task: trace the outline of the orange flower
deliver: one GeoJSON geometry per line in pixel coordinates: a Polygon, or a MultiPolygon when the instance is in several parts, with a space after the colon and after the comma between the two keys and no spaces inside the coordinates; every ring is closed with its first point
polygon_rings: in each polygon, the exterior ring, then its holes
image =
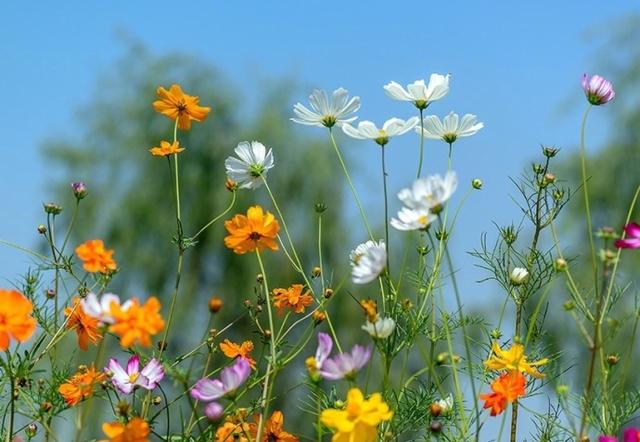
{"type": "Polygon", "coordinates": [[[275,240],[280,228],[279,223],[272,214],[268,212],[264,213],[260,206],[249,207],[247,212],[247,216],[240,214],[234,216],[231,220],[225,221],[225,227],[229,234],[224,240],[226,246],[238,254],[242,254],[256,250],[261,251],[265,249],[278,250],[278,246],[275,240]]]}
{"type": "Polygon", "coordinates": [[[68,406],[74,406],[80,402],[80,401],[93,395],[95,385],[106,379],[106,374],[99,372],[98,373],[92,365],[91,367],[81,366],[76,374],[75,374],[63,384],[61,384],[58,390],[63,397],[68,406]]]}
{"type": "Polygon", "coordinates": [[[297,437],[283,430],[284,417],[281,411],[274,411],[270,418],[266,423],[264,433],[262,436],[262,442],[298,442],[299,440],[297,437]]]}
{"type": "Polygon", "coordinates": [[[378,319],[378,313],[376,301],[369,299],[366,300],[360,300],[360,304],[363,309],[368,321],[374,324],[378,319]]]}
{"type": "Polygon", "coordinates": [[[81,349],[85,351],[88,349],[88,341],[95,345],[103,336],[99,330],[100,324],[97,318],[91,316],[86,314],[78,297],[73,297],[73,306],[64,308],[64,314],[69,318],[66,324],[66,328],[75,330],[78,336],[78,344],[81,349]]]}
{"type": "Polygon", "coordinates": [[[525,395],[525,391],[526,381],[523,375],[518,371],[511,371],[502,375],[491,384],[492,393],[480,395],[480,400],[485,400],[484,409],[491,408],[491,416],[495,416],[501,414],[505,409],[508,404],[513,402],[525,395]]]}
{"type": "Polygon", "coordinates": [[[29,339],[35,331],[37,325],[36,321],[31,315],[33,308],[33,303],[21,293],[15,290],[10,290],[0,289],[0,351],[4,351],[8,349],[10,344],[10,337],[22,343],[29,339]]]}
{"type": "Polygon", "coordinates": [[[179,85],[173,84],[168,91],[163,86],[157,89],[158,100],[153,103],[153,106],[156,111],[166,116],[172,120],[178,120],[178,128],[185,130],[189,130],[191,126],[191,119],[200,122],[206,118],[210,111],[210,107],[203,107],[199,105],[199,97],[185,94],[179,85]]]}
{"type": "Polygon", "coordinates": [[[115,251],[106,249],[102,240],[88,240],[76,248],[75,251],[78,256],[83,262],[83,267],[87,272],[94,273],[107,273],[116,270],[117,266],[115,261],[112,257],[115,251]]]}
{"type": "Polygon", "coordinates": [[[174,143],[170,143],[167,141],[162,140],[160,143],[160,147],[153,147],[148,150],[154,156],[167,156],[172,154],[176,154],[181,152],[186,149],[180,147],[179,142],[177,139],[174,143]]]}
{"type": "Polygon", "coordinates": [[[216,430],[215,438],[216,436],[215,442],[251,442],[255,440],[256,432],[257,430],[255,424],[251,423],[235,418],[234,418],[228,420],[216,430]]]}
{"type": "Polygon", "coordinates": [[[134,298],[124,307],[115,303],[111,303],[111,314],[114,319],[114,323],[109,327],[108,331],[114,333],[120,337],[120,343],[123,348],[129,348],[137,343],[145,347],[151,347],[151,337],[161,331],[164,327],[164,321],[160,313],[161,305],[156,297],[150,297],[145,304],[141,306],[139,300],[134,298]]]}
{"type": "Polygon", "coordinates": [[[302,295],[303,285],[301,284],[294,284],[287,289],[279,288],[273,290],[274,296],[273,301],[274,306],[279,309],[280,313],[286,308],[290,308],[297,313],[304,313],[305,308],[309,306],[313,303],[313,299],[308,290],[302,295]]]}
{"type": "Polygon", "coordinates": [[[103,431],[109,439],[104,439],[99,442],[147,442],[151,441],[148,437],[150,433],[150,428],[148,423],[143,419],[139,417],[134,417],[126,424],[118,422],[109,423],[105,423],[101,426],[103,431]]]}
{"type": "Polygon", "coordinates": [[[256,368],[256,364],[255,360],[251,357],[250,353],[254,348],[253,342],[249,341],[245,341],[240,345],[236,344],[226,338],[219,346],[226,357],[232,358],[241,357],[245,358],[252,368],[255,369],[256,368]]]}

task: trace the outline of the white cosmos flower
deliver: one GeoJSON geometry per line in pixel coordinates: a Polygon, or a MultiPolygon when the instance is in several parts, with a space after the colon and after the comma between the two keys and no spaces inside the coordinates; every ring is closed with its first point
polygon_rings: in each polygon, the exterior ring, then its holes
{"type": "Polygon", "coordinates": [[[437,218],[431,213],[430,209],[412,209],[407,207],[403,207],[398,211],[397,218],[392,218],[390,221],[391,226],[398,230],[405,231],[410,231],[424,229],[437,218]]]}
{"type": "MultiPolygon", "coordinates": [[[[441,121],[436,115],[431,115],[424,118],[422,133],[425,138],[434,139],[441,139],[450,144],[454,142],[459,138],[472,136],[485,126],[482,122],[477,122],[477,116],[472,114],[465,114],[460,121],[458,114],[451,112],[441,121]]],[[[415,131],[419,134],[422,132],[419,126],[415,131]]]]}
{"type": "Polygon", "coordinates": [[[369,139],[373,140],[378,144],[382,146],[388,143],[389,138],[403,134],[414,128],[419,121],[419,117],[413,117],[406,121],[398,118],[391,118],[384,123],[382,128],[378,128],[372,121],[365,121],[359,122],[357,128],[348,123],[345,123],[341,126],[344,133],[353,138],[360,139],[369,139]]]}
{"type": "Polygon", "coordinates": [[[228,177],[232,180],[237,183],[240,188],[254,189],[262,185],[263,181],[262,176],[266,176],[267,171],[274,166],[274,159],[271,148],[267,151],[265,146],[261,143],[256,141],[242,141],[234,150],[238,158],[230,156],[225,161],[225,166],[228,177]]]}
{"type": "Polygon", "coordinates": [[[440,399],[434,402],[440,407],[440,414],[444,416],[448,415],[452,410],[453,408],[454,403],[452,395],[448,395],[446,399],[440,399]]]}
{"type": "Polygon", "coordinates": [[[403,101],[412,101],[417,108],[422,110],[426,108],[430,103],[443,97],[448,94],[450,75],[431,74],[428,85],[426,85],[424,80],[418,80],[408,85],[406,90],[399,84],[393,81],[384,86],[385,94],[393,99],[403,101]]]}
{"type": "Polygon", "coordinates": [[[121,307],[122,310],[127,310],[132,303],[130,300],[127,301],[120,306],[120,299],[117,295],[110,293],[103,294],[99,300],[98,297],[95,293],[90,292],[80,303],[83,310],[86,314],[97,319],[100,322],[104,324],[110,324],[114,322],[114,320],[111,314],[111,306],[114,304],[121,307]]]}
{"type": "Polygon", "coordinates": [[[379,318],[373,323],[367,321],[361,328],[375,338],[384,339],[390,336],[394,331],[396,326],[395,321],[391,318],[379,318]]]}
{"type": "Polygon", "coordinates": [[[528,281],[530,275],[527,269],[519,267],[515,267],[510,274],[510,279],[512,284],[517,286],[518,285],[522,285],[528,281]]]}
{"type": "Polygon", "coordinates": [[[330,128],[335,125],[340,126],[345,123],[353,122],[357,117],[349,115],[357,111],[360,107],[360,98],[356,96],[349,99],[348,92],[345,88],[340,87],[333,92],[331,102],[324,90],[315,89],[309,97],[310,109],[299,103],[295,104],[293,109],[296,116],[290,120],[299,124],[330,128]]]}
{"type": "Polygon", "coordinates": [[[386,249],[384,241],[375,242],[371,239],[366,242],[358,245],[350,254],[350,258],[352,269],[352,281],[357,284],[366,284],[376,279],[382,272],[386,265],[386,249]]]}

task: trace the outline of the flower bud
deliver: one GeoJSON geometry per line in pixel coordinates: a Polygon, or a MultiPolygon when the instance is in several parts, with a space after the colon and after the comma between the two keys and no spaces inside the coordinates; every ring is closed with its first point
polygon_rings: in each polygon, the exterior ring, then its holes
{"type": "Polygon", "coordinates": [[[560,149],[552,147],[544,147],[543,145],[542,149],[543,155],[548,158],[550,158],[555,157],[555,156],[559,151],[560,149]]]}
{"type": "Polygon", "coordinates": [[[614,354],[609,354],[606,359],[608,364],[611,366],[615,365],[619,362],[620,358],[619,356],[614,354]]]}
{"type": "Polygon", "coordinates": [[[557,272],[563,272],[567,270],[568,266],[568,264],[566,260],[562,258],[557,258],[554,262],[554,267],[557,272]]]}
{"type": "Polygon", "coordinates": [[[590,77],[585,73],[583,76],[582,87],[588,102],[593,105],[603,105],[614,99],[615,95],[615,91],[611,82],[599,75],[594,75],[590,77]]]}
{"type": "Polygon", "coordinates": [[[544,168],[541,164],[537,164],[535,162],[532,166],[532,169],[535,174],[541,174],[544,172],[544,168]]]}
{"type": "Polygon", "coordinates": [[[224,408],[219,403],[215,402],[211,402],[206,406],[205,410],[205,414],[210,421],[215,422],[220,420],[224,415],[224,408]]]}
{"type": "Polygon", "coordinates": [[[159,396],[155,396],[152,400],[152,404],[156,406],[160,405],[162,402],[162,398],[159,396]]]}
{"type": "Polygon", "coordinates": [[[47,232],[47,228],[43,225],[42,224],[37,227],[37,229],[38,233],[43,234],[45,234],[47,232]]]}
{"type": "Polygon", "coordinates": [[[510,277],[510,281],[514,286],[518,286],[524,284],[528,281],[530,275],[526,268],[517,267],[512,270],[510,277]]]}
{"type": "Polygon", "coordinates": [[[321,268],[317,266],[312,269],[311,274],[312,278],[316,278],[320,276],[321,274],[321,268]]]}
{"type": "Polygon", "coordinates": [[[442,430],[442,425],[441,423],[437,421],[433,421],[430,425],[430,431],[433,433],[440,433],[442,430]]]}
{"type": "Polygon", "coordinates": [[[555,183],[556,179],[556,175],[554,173],[548,172],[544,175],[543,180],[543,187],[545,187],[549,184],[555,183]]]}
{"type": "Polygon", "coordinates": [[[517,240],[518,234],[514,226],[510,225],[512,226],[508,226],[500,228],[500,232],[503,239],[507,245],[512,245],[517,240]]]}
{"type": "Polygon", "coordinates": [[[62,209],[62,207],[54,203],[44,203],[43,206],[45,213],[50,214],[57,215],[61,213],[62,209]]]}
{"type": "Polygon", "coordinates": [[[256,277],[256,281],[258,284],[262,284],[264,281],[264,276],[262,274],[258,274],[256,277]]]}
{"type": "Polygon", "coordinates": [[[502,337],[502,333],[501,330],[496,328],[497,329],[493,329],[490,334],[493,340],[498,340],[502,337]]]}
{"type": "Polygon", "coordinates": [[[314,206],[315,212],[319,214],[320,214],[326,211],[327,208],[325,204],[323,203],[316,203],[314,206]]]}
{"type": "Polygon", "coordinates": [[[161,340],[157,342],[157,347],[159,351],[163,351],[166,350],[167,346],[167,342],[165,340],[161,340]]]}
{"type": "Polygon", "coordinates": [[[46,401],[41,404],[41,410],[46,413],[50,411],[53,407],[52,403],[47,401],[46,401]]]}
{"type": "Polygon", "coordinates": [[[320,324],[321,323],[325,320],[326,320],[326,314],[318,310],[317,310],[313,312],[312,317],[313,320],[316,325],[320,324]]]}
{"type": "Polygon", "coordinates": [[[323,294],[323,295],[325,299],[329,299],[333,296],[334,292],[334,290],[330,288],[326,288],[323,294]]]}
{"type": "Polygon", "coordinates": [[[38,428],[35,423],[30,423],[25,430],[26,435],[30,438],[33,438],[37,433],[38,428]]]}
{"type": "Polygon", "coordinates": [[[263,336],[268,340],[270,340],[272,336],[272,334],[271,330],[267,329],[265,330],[264,331],[263,336]]]}
{"type": "Polygon", "coordinates": [[[77,200],[80,200],[86,197],[88,192],[87,193],[87,188],[85,183],[83,182],[74,182],[70,184],[71,190],[72,188],[73,193],[77,200]]]}
{"type": "Polygon", "coordinates": [[[116,407],[118,415],[122,416],[123,417],[127,417],[130,410],[130,406],[128,402],[122,400],[117,403],[116,407]]]}
{"type": "Polygon", "coordinates": [[[56,297],[56,293],[55,290],[50,288],[51,289],[47,289],[46,293],[46,297],[49,299],[54,299],[56,297]]]}
{"type": "Polygon", "coordinates": [[[480,179],[476,178],[477,179],[473,179],[471,184],[474,189],[479,190],[482,188],[483,183],[480,179]]]}
{"type": "Polygon", "coordinates": [[[552,194],[553,199],[556,203],[561,201],[563,198],[565,193],[564,190],[559,189],[555,189],[552,194]]]}
{"type": "Polygon", "coordinates": [[[436,402],[435,402],[430,405],[430,414],[434,417],[439,417],[442,411],[442,407],[436,402]]]}
{"type": "Polygon", "coordinates": [[[569,391],[569,386],[565,384],[561,384],[557,386],[556,391],[559,396],[563,396],[567,394],[569,391]]]}
{"type": "Polygon", "coordinates": [[[238,189],[238,185],[236,182],[229,178],[227,178],[225,182],[225,187],[228,191],[233,192],[234,192],[238,189]]]}
{"type": "Polygon", "coordinates": [[[566,311],[570,311],[574,309],[575,307],[574,301],[568,300],[564,303],[563,304],[563,309],[566,311]]]}
{"type": "Polygon", "coordinates": [[[208,306],[209,310],[212,314],[214,314],[220,311],[223,305],[223,302],[220,298],[216,296],[212,296],[209,300],[208,302],[208,306]]]}

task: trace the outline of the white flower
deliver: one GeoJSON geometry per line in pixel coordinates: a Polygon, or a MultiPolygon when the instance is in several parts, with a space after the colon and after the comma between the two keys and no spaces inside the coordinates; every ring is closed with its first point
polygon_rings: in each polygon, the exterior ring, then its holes
{"type": "Polygon", "coordinates": [[[370,240],[366,242],[358,245],[350,254],[350,258],[352,269],[352,281],[357,284],[366,284],[376,279],[384,269],[386,265],[386,250],[384,241],[377,242],[370,240]]]}
{"type": "Polygon", "coordinates": [[[294,112],[297,117],[290,120],[300,124],[330,128],[335,125],[340,126],[345,123],[353,122],[357,117],[349,117],[349,115],[357,111],[360,107],[360,98],[356,96],[349,99],[347,90],[343,88],[338,88],[333,92],[331,102],[329,102],[327,95],[325,91],[316,89],[312,93],[309,98],[311,110],[300,103],[294,104],[294,112]]]}
{"type": "Polygon", "coordinates": [[[390,336],[394,331],[396,326],[395,321],[391,318],[379,318],[373,323],[367,321],[361,328],[375,338],[384,339],[390,336]]]}
{"type": "Polygon", "coordinates": [[[408,231],[424,229],[432,222],[436,219],[429,209],[412,209],[407,207],[403,207],[398,211],[397,218],[392,218],[390,221],[391,226],[402,231],[408,231]]]}
{"type": "Polygon", "coordinates": [[[382,146],[386,145],[391,137],[401,135],[413,129],[419,121],[419,117],[413,117],[406,121],[398,118],[391,118],[384,123],[382,128],[378,128],[375,124],[370,121],[363,121],[358,123],[357,129],[347,122],[342,125],[342,130],[349,136],[358,139],[372,139],[378,144],[382,146]]]}
{"type": "Polygon", "coordinates": [[[448,94],[450,75],[431,74],[428,86],[426,85],[424,80],[419,80],[408,85],[406,90],[400,85],[393,81],[384,86],[385,94],[393,99],[403,101],[412,101],[417,108],[422,110],[426,108],[430,103],[443,97],[448,94]]]}
{"type": "Polygon", "coordinates": [[[448,415],[451,411],[452,411],[454,403],[453,398],[450,394],[447,398],[435,401],[435,404],[440,407],[440,414],[444,416],[448,415]]]}
{"type": "MultiPolygon", "coordinates": [[[[460,122],[459,115],[451,112],[441,121],[436,115],[431,115],[424,118],[423,123],[423,128],[422,133],[425,138],[434,139],[441,139],[450,144],[454,142],[459,138],[472,136],[484,127],[483,123],[478,123],[476,115],[470,114],[465,114],[460,122]]],[[[419,135],[421,132],[421,128],[417,126],[416,131],[419,135]]]]}
{"type": "Polygon", "coordinates": [[[228,177],[239,185],[239,188],[254,189],[262,185],[263,181],[262,177],[266,175],[267,171],[274,167],[274,160],[271,148],[267,151],[265,146],[261,143],[256,141],[248,142],[243,140],[234,150],[239,159],[231,156],[225,160],[225,166],[228,177]]]}
{"type": "MultiPolygon", "coordinates": [[[[80,303],[83,310],[86,314],[97,319],[104,324],[110,324],[115,321],[111,315],[111,306],[114,305],[120,306],[120,298],[116,295],[111,293],[104,293],[100,300],[95,293],[90,292],[80,303]]],[[[131,300],[127,300],[121,307],[122,310],[127,310],[131,304],[131,300]]]]}
{"type": "Polygon", "coordinates": [[[529,272],[524,268],[517,267],[512,270],[512,271],[510,275],[510,279],[512,284],[517,286],[526,283],[529,278],[529,272]]]}

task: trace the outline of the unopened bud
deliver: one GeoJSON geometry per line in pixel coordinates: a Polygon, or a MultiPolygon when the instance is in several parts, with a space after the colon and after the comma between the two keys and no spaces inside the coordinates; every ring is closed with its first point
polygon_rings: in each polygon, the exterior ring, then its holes
{"type": "Polygon", "coordinates": [[[320,324],[321,323],[325,320],[326,320],[326,314],[318,310],[317,310],[313,312],[312,317],[313,320],[316,325],[320,324]]]}
{"type": "Polygon", "coordinates": [[[157,406],[161,404],[162,402],[162,398],[159,396],[155,396],[152,400],[152,404],[157,406]]]}
{"type": "Polygon", "coordinates": [[[430,405],[430,412],[433,417],[439,417],[442,411],[442,407],[436,402],[435,402],[430,405]]]}
{"type": "Polygon", "coordinates": [[[543,182],[545,186],[553,183],[556,181],[556,176],[554,173],[548,172],[544,175],[543,180],[543,182]]]}
{"type": "Polygon", "coordinates": [[[544,147],[543,145],[542,151],[544,156],[551,158],[555,156],[558,153],[560,149],[552,147],[544,147]]]}
{"type": "Polygon", "coordinates": [[[47,228],[43,225],[42,224],[37,227],[38,234],[45,234],[47,232],[47,228]]]}
{"type": "Polygon", "coordinates": [[[619,356],[614,354],[611,354],[607,356],[607,363],[611,366],[615,365],[619,362],[620,358],[619,356]]]}
{"type": "Polygon", "coordinates": [[[563,272],[567,270],[568,266],[568,264],[566,260],[562,258],[557,258],[554,262],[554,266],[555,270],[559,272],[563,272]]]}
{"type": "Polygon", "coordinates": [[[272,334],[271,330],[267,329],[265,329],[263,334],[266,339],[269,340],[271,339],[272,335],[272,334]]]}
{"type": "Polygon", "coordinates": [[[117,408],[117,412],[120,416],[124,417],[127,417],[130,409],[129,403],[123,400],[118,402],[116,408],[117,408]]]}
{"type": "Polygon", "coordinates": [[[472,180],[472,187],[477,190],[481,189],[483,185],[483,182],[479,179],[477,178],[472,180]]]}
{"type": "Polygon", "coordinates": [[[321,274],[321,268],[317,266],[312,269],[311,274],[312,278],[316,278],[320,276],[321,274]]]}
{"type": "Polygon", "coordinates": [[[256,277],[256,282],[260,284],[262,284],[264,281],[264,276],[262,274],[258,274],[256,277]]]}
{"type": "Polygon", "coordinates": [[[56,297],[56,293],[54,289],[49,288],[46,292],[46,297],[49,299],[53,299],[56,297]]]}
{"type": "Polygon", "coordinates": [[[38,428],[35,423],[30,423],[25,430],[26,435],[30,438],[33,438],[37,433],[38,428]]]}
{"type": "Polygon", "coordinates": [[[53,407],[52,403],[46,401],[41,404],[41,409],[46,413],[50,411],[53,407]]]}
{"type": "Polygon", "coordinates": [[[213,296],[209,299],[208,303],[209,311],[213,314],[214,314],[220,311],[223,305],[223,301],[218,297],[217,296],[213,296]]]}
{"type": "Polygon", "coordinates": [[[528,281],[530,275],[526,268],[517,267],[512,270],[510,277],[510,281],[514,286],[518,286],[524,284],[528,281]]]}
{"type": "Polygon", "coordinates": [[[323,203],[316,203],[314,206],[315,212],[319,214],[320,214],[326,211],[327,208],[325,204],[323,203]]]}
{"type": "Polygon", "coordinates": [[[533,172],[537,174],[542,174],[544,171],[544,167],[540,164],[533,164],[532,167],[533,172]]]}
{"type": "Polygon", "coordinates": [[[502,337],[502,333],[501,330],[496,328],[497,329],[493,329],[490,334],[492,339],[497,340],[498,340],[502,337]]]}
{"type": "Polygon", "coordinates": [[[157,342],[157,347],[159,351],[163,351],[166,350],[167,346],[167,342],[165,340],[161,340],[157,342]]]}
{"type": "Polygon", "coordinates": [[[563,309],[566,311],[570,311],[574,309],[575,307],[574,301],[568,300],[564,303],[563,304],[563,309]]]}
{"type": "Polygon", "coordinates": [[[565,384],[561,384],[557,386],[556,391],[559,396],[563,396],[567,394],[569,391],[569,386],[565,384]]]}
{"type": "Polygon", "coordinates": [[[61,213],[62,209],[62,207],[54,203],[44,203],[43,206],[45,213],[50,214],[57,215],[61,213]]]}
{"type": "Polygon", "coordinates": [[[85,183],[83,182],[74,182],[70,184],[70,185],[74,195],[78,201],[86,197],[88,192],[87,193],[87,188],[85,183]]]}
{"type": "Polygon", "coordinates": [[[236,182],[229,178],[227,178],[225,182],[225,187],[228,191],[233,192],[234,192],[238,189],[238,185],[236,182]]]}
{"type": "Polygon", "coordinates": [[[430,425],[430,431],[433,433],[440,433],[442,430],[442,425],[441,423],[437,421],[433,421],[430,425]]]}
{"type": "Polygon", "coordinates": [[[333,296],[334,292],[333,289],[329,288],[327,288],[324,292],[323,294],[324,298],[329,299],[333,296]]]}

